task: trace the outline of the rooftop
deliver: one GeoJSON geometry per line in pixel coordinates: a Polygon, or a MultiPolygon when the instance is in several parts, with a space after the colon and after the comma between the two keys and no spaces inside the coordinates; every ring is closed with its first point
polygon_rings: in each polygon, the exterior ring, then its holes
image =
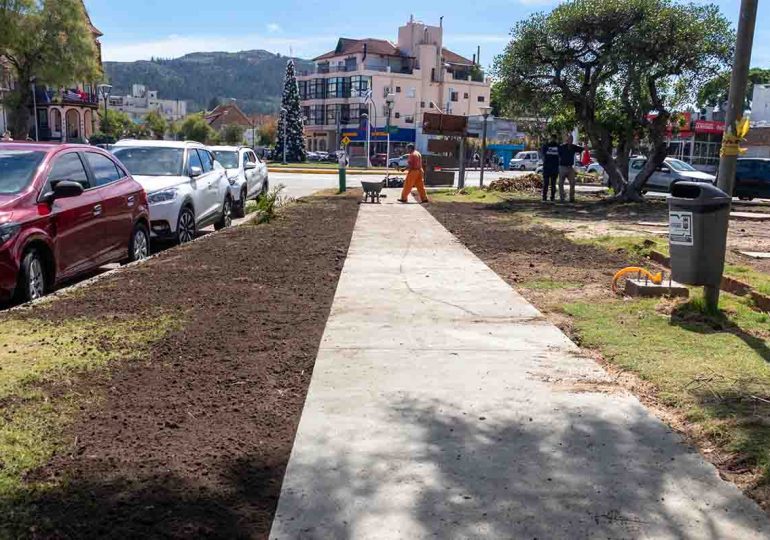
{"type": "Polygon", "coordinates": [[[336,49],[326,53],[314,59],[314,61],[320,61],[336,57],[336,56],[363,53],[387,56],[393,56],[402,57],[407,56],[398,49],[396,45],[387,40],[368,38],[361,39],[339,38],[336,49]]]}

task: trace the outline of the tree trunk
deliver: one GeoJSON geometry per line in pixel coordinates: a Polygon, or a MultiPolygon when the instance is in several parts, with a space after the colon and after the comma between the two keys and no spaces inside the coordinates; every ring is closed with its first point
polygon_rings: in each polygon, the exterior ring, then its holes
{"type": "MultiPolygon", "coordinates": [[[[6,103],[8,106],[10,130],[14,139],[19,140],[25,140],[30,134],[30,112],[33,108],[33,102],[30,88],[27,82],[30,78],[30,74],[22,70],[17,70],[18,80],[16,87],[9,95],[6,103]]],[[[36,114],[35,110],[32,114],[36,114]]]]}
{"type": "Polygon", "coordinates": [[[642,199],[642,193],[644,186],[650,177],[663,162],[667,155],[667,145],[665,139],[665,135],[671,114],[667,112],[661,112],[652,122],[649,136],[651,140],[653,148],[642,171],[627,186],[624,194],[634,198],[642,199]]]}

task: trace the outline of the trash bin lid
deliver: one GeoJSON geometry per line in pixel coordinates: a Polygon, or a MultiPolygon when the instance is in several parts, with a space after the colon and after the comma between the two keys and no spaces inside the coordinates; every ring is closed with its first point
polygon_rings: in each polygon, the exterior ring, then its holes
{"type": "Polygon", "coordinates": [[[670,193],[668,199],[670,203],[674,203],[678,205],[693,206],[721,206],[730,203],[731,199],[725,192],[708,182],[678,181],[671,184],[670,193]]]}

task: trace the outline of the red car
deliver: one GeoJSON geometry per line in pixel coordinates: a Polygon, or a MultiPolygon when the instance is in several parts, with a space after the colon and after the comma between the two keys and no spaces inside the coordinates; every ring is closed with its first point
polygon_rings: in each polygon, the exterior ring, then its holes
{"type": "Polygon", "coordinates": [[[149,256],[148,204],[144,190],[112,155],[98,148],[84,145],[61,145],[30,143],[0,143],[0,299],[26,301],[39,298],[59,284],[108,263],[141,259],[149,256]]]}

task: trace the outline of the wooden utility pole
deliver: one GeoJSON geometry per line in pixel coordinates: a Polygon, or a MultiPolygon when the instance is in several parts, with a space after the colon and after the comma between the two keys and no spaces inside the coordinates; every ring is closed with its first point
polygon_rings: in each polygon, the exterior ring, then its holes
{"type": "MultiPolygon", "coordinates": [[[[737,159],[739,154],[738,121],[743,117],[748,74],[750,66],[757,12],[758,0],[742,0],[739,18],[737,39],[726,114],[725,125],[718,176],[718,187],[731,197],[734,190],[737,159]]],[[[704,287],[704,293],[707,309],[717,311],[720,291],[719,285],[704,287]]],[[[719,232],[726,238],[727,233],[727,225],[724,230],[719,232]]]]}

